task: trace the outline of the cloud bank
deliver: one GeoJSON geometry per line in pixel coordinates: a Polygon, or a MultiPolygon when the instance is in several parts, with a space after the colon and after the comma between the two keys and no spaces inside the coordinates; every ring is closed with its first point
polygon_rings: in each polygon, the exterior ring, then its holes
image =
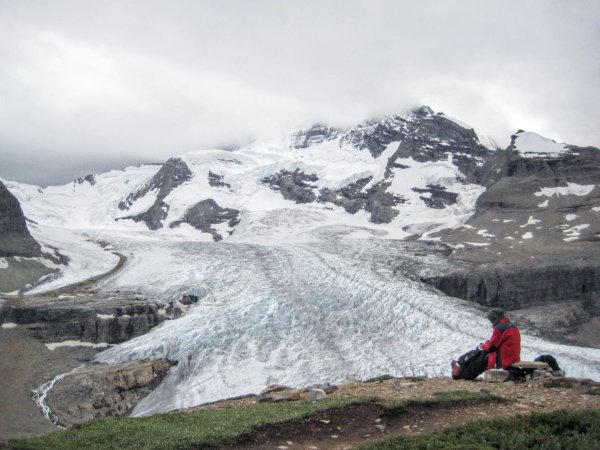
{"type": "Polygon", "coordinates": [[[317,121],[342,126],[424,104],[461,119],[504,146],[517,128],[533,130],[554,139],[574,144],[600,146],[599,85],[600,2],[533,0],[494,2],[468,1],[455,2],[369,1],[131,1],[0,1],[0,177],[44,184],[64,181],[87,172],[133,161],[160,161],[180,152],[278,137],[294,129],[317,121]]]}

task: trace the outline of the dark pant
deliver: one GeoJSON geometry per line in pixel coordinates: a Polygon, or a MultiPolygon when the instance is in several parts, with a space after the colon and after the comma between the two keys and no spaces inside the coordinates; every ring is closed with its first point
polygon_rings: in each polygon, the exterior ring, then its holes
{"type": "Polygon", "coordinates": [[[476,379],[480,374],[487,370],[488,362],[488,356],[486,352],[480,349],[476,349],[462,355],[458,360],[460,367],[459,379],[472,380],[476,379]]]}

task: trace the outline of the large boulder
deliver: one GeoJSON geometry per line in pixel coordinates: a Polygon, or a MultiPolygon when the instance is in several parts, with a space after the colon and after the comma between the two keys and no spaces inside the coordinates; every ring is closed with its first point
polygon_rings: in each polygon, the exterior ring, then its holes
{"type": "Polygon", "coordinates": [[[86,364],[67,374],[47,395],[47,403],[51,410],[57,423],[63,426],[70,426],[105,417],[126,415],[134,408],[136,404],[153,390],[160,385],[173,363],[163,359],[154,361],[135,361],[113,365],[95,364],[86,364]]]}

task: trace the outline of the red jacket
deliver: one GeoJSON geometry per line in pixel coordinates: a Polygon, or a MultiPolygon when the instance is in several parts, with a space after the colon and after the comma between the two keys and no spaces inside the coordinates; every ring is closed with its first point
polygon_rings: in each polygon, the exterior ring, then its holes
{"type": "Polygon", "coordinates": [[[482,346],[483,350],[489,353],[488,358],[488,368],[506,368],[516,362],[520,361],[521,342],[520,330],[505,317],[493,327],[493,333],[490,339],[482,346]]]}

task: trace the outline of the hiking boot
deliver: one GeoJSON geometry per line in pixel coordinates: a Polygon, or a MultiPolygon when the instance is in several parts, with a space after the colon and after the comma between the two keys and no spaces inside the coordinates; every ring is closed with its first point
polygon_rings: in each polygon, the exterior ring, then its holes
{"type": "Polygon", "coordinates": [[[452,378],[455,379],[455,380],[460,378],[460,366],[459,364],[456,360],[452,360],[451,364],[452,372],[452,378]]]}

